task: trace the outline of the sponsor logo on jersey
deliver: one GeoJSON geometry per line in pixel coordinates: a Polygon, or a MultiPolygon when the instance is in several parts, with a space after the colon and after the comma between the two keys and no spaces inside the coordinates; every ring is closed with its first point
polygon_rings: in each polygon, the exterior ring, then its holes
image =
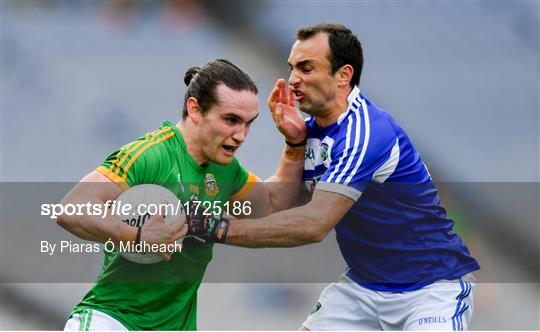
{"type": "Polygon", "coordinates": [[[331,161],[331,151],[334,141],[332,138],[327,136],[322,141],[318,139],[313,138],[308,139],[305,154],[304,170],[315,170],[321,168],[318,166],[324,165],[327,169],[330,165],[331,161]]]}
{"type": "Polygon", "coordinates": [[[305,152],[305,160],[313,160],[315,159],[315,155],[314,150],[313,148],[307,148],[305,152]]]}
{"type": "Polygon", "coordinates": [[[205,175],[205,179],[204,181],[206,190],[206,194],[211,196],[215,196],[219,191],[214,175],[210,173],[208,173],[205,175]]]}
{"type": "Polygon", "coordinates": [[[317,157],[318,149],[321,142],[319,139],[311,138],[310,137],[307,141],[307,145],[305,149],[304,169],[307,170],[314,170],[317,165],[317,161],[319,158],[317,157]]]}

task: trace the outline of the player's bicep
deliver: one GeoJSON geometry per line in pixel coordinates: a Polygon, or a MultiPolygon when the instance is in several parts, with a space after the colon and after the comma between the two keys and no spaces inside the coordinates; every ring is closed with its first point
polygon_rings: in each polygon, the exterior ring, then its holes
{"type": "Polygon", "coordinates": [[[79,201],[85,199],[89,201],[100,201],[105,202],[116,199],[122,192],[122,188],[117,184],[101,173],[97,171],[92,171],[83,178],[66,196],[63,201],[79,201]]]}

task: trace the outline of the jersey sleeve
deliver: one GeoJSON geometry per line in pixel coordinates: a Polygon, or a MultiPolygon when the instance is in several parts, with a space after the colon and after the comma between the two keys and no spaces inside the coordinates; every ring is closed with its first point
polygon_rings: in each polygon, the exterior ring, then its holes
{"type": "Polygon", "coordinates": [[[257,177],[251,172],[246,170],[235,158],[233,161],[233,167],[236,167],[235,175],[232,182],[232,194],[229,199],[232,200],[236,200],[240,201],[244,199],[250,191],[257,181],[257,177]]]}
{"type": "Polygon", "coordinates": [[[370,125],[369,121],[364,121],[364,117],[349,117],[348,129],[346,135],[341,136],[335,143],[330,152],[330,164],[318,183],[316,189],[340,193],[356,201],[370,182],[382,183],[393,173],[399,160],[399,142],[394,131],[385,124],[370,125]]]}
{"type": "Polygon", "coordinates": [[[136,141],[130,143],[109,155],[98,169],[96,170],[121,187],[124,190],[139,184],[150,183],[154,183],[158,181],[160,170],[166,170],[168,159],[163,149],[159,149],[159,143],[173,136],[175,132],[165,129],[148,134],[136,141]]]}

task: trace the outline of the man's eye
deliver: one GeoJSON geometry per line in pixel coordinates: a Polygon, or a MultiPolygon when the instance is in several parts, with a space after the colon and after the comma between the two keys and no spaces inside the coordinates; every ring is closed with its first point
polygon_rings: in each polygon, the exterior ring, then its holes
{"type": "Polygon", "coordinates": [[[304,67],[303,70],[303,72],[307,72],[305,73],[310,72],[313,70],[311,67],[310,67],[304,67]]]}
{"type": "Polygon", "coordinates": [[[235,124],[239,121],[235,118],[226,118],[226,122],[230,124],[235,124]]]}

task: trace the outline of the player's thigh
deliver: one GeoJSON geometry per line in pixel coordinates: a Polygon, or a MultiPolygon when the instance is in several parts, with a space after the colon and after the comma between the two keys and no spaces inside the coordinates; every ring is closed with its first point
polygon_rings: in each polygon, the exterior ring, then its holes
{"type": "Polygon", "coordinates": [[[475,286],[475,279],[471,274],[450,282],[439,282],[426,287],[418,292],[418,296],[413,299],[415,305],[411,305],[412,310],[402,329],[407,330],[467,330],[472,317],[473,309],[473,294],[475,286]]]}
{"type": "Polygon", "coordinates": [[[362,287],[361,287],[347,277],[343,276],[338,283],[332,283],[324,289],[315,305],[303,324],[301,329],[316,330],[376,330],[380,329],[374,303],[372,297],[375,293],[362,287]]]}
{"type": "Polygon", "coordinates": [[[127,331],[127,329],[119,322],[113,318],[99,311],[90,309],[84,309],[81,313],[72,315],[64,327],[64,331],[93,331],[98,330],[121,331],[127,331]]]}

